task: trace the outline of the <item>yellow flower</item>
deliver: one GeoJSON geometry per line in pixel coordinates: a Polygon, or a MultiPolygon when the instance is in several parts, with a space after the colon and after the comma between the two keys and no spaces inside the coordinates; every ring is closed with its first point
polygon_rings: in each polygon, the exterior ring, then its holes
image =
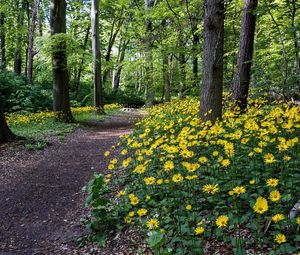
{"type": "Polygon", "coordinates": [[[163,179],[159,179],[155,182],[159,185],[163,184],[163,179]]]}
{"type": "Polygon", "coordinates": [[[290,161],[291,159],[291,157],[289,156],[284,156],[283,160],[286,161],[290,161]]]}
{"type": "Polygon", "coordinates": [[[266,199],[260,196],[261,197],[258,197],[254,206],[253,207],[254,211],[257,213],[261,214],[265,213],[268,209],[268,203],[266,199]]]}
{"type": "Polygon", "coordinates": [[[232,190],[231,190],[227,193],[231,196],[235,195],[234,194],[234,191],[232,190]]]}
{"type": "Polygon", "coordinates": [[[271,187],[275,187],[279,184],[279,180],[275,178],[272,178],[268,179],[266,183],[267,185],[267,186],[271,187]]]}
{"type": "Polygon", "coordinates": [[[206,157],[203,156],[199,158],[198,162],[202,164],[206,163],[208,161],[206,157]]]}
{"type": "Polygon", "coordinates": [[[145,216],[147,213],[148,212],[147,209],[143,208],[142,208],[138,210],[137,213],[140,217],[145,216]]]}
{"type": "Polygon", "coordinates": [[[276,160],[273,154],[269,153],[264,156],[264,161],[266,164],[270,164],[276,162],[276,160]]]}
{"type": "Polygon", "coordinates": [[[136,166],[136,167],[133,172],[141,174],[145,172],[146,168],[144,165],[140,165],[136,166]]]}
{"type": "Polygon", "coordinates": [[[174,165],[173,161],[166,161],[164,165],[164,169],[165,171],[169,171],[173,169],[174,169],[174,165]]]}
{"type": "Polygon", "coordinates": [[[134,197],[130,198],[130,203],[133,205],[137,205],[139,203],[139,199],[137,197],[134,197]]]}
{"type": "Polygon", "coordinates": [[[230,160],[229,159],[225,159],[221,161],[221,165],[224,167],[228,167],[230,164],[230,160]]]}
{"type": "Polygon", "coordinates": [[[181,174],[177,174],[172,177],[173,182],[177,183],[183,181],[183,176],[181,174]]]}
{"type": "Polygon", "coordinates": [[[115,167],[115,165],[113,164],[109,164],[108,167],[109,170],[113,170],[115,167]]]}
{"type": "Polygon", "coordinates": [[[219,152],[217,151],[215,151],[211,154],[215,157],[217,157],[219,154],[219,152]]]}
{"type": "Polygon", "coordinates": [[[135,214],[135,212],[134,211],[130,211],[128,214],[129,217],[133,217],[135,214]]]}
{"type": "Polygon", "coordinates": [[[188,211],[192,210],[192,205],[188,204],[187,206],[186,204],[186,210],[188,211]]]}
{"type": "Polygon", "coordinates": [[[249,183],[250,184],[252,185],[255,184],[255,180],[250,180],[249,183]]]}
{"type": "Polygon", "coordinates": [[[276,215],[272,216],[272,221],[276,223],[280,221],[285,219],[285,218],[283,214],[274,214],[276,215]]]}
{"type": "Polygon", "coordinates": [[[144,178],[144,181],[146,185],[151,185],[155,183],[155,178],[153,177],[146,177],[148,178],[144,178]]]}
{"type": "Polygon", "coordinates": [[[272,202],[276,202],[280,200],[281,196],[280,192],[277,190],[273,190],[275,191],[270,192],[270,196],[269,197],[272,202]]]}
{"type": "Polygon", "coordinates": [[[218,184],[213,184],[215,185],[211,184],[206,184],[208,185],[204,185],[202,189],[205,193],[214,195],[215,194],[219,191],[218,184]]]}
{"type": "Polygon", "coordinates": [[[119,197],[123,196],[127,193],[123,190],[122,190],[118,192],[116,196],[119,197]]]}
{"type": "Polygon", "coordinates": [[[149,201],[151,198],[151,196],[147,195],[146,197],[146,201],[149,201]]]}
{"type": "Polygon", "coordinates": [[[124,218],[124,220],[126,224],[130,224],[132,221],[132,219],[131,218],[127,216],[127,217],[124,218]]]}
{"type": "Polygon", "coordinates": [[[204,227],[199,226],[195,228],[195,235],[202,235],[200,234],[204,233],[205,230],[204,227]]]}
{"type": "Polygon", "coordinates": [[[233,187],[233,192],[237,195],[238,195],[242,194],[246,192],[246,189],[242,186],[238,186],[234,188],[233,187]]]}
{"type": "Polygon", "coordinates": [[[286,238],[284,234],[283,234],[280,233],[276,235],[274,239],[276,243],[277,242],[278,244],[285,243],[286,242],[286,238]]]}
{"type": "Polygon", "coordinates": [[[300,227],[300,217],[298,217],[296,218],[296,222],[300,227]]]}
{"type": "Polygon", "coordinates": [[[110,151],[106,151],[104,154],[105,157],[108,157],[110,155],[110,151]]]}
{"type": "Polygon", "coordinates": [[[216,220],[216,224],[218,228],[227,227],[228,222],[229,220],[228,216],[224,215],[219,216],[216,220]]]}
{"type": "Polygon", "coordinates": [[[159,227],[159,221],[157,219],[153,218],[151,219],[149,219],[146,223],[147,228],[150,230],[154,229],[159,227]]]}
{"type": "Polygon", "coordinates": [[[125,155],[129,152],[125,149],[124,149],[121,151],[121,155],[125,155]]]}

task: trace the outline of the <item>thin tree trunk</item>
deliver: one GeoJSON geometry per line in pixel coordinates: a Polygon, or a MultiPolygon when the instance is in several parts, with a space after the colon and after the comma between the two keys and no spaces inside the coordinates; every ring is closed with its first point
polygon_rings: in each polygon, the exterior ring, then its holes
{"type": "Polygon", "coordinates": [[[201,91],[200,116],[203,121],[211,120],[213,122],[219,118],[220,120],[222,116],[222,102],[223,80],[223,66],[224,44],[224,23],[225,13],[224,0],[205,0],[204,5],[205,10],[204,25],[204,39],[203,62],[203,67],[202,86],[201,91]]]}
{"type": "MultiPolygon", "coordinates": [[[[22,3],[21,8],[19,11],[18,17],[17,34],[16,46],[14,58],[14,72],[19,75],[21,75],[22,71],[22,50],[23,32],[25,11],[26,7],[26,0],[23,0],[22,3]]],[[[17,5],[19,9],[19,1],[17,5]]]]}
{"type": "Polygon", "coordinates": [[[35,29],[36,22],[37,16],[39,9],[40,0],[35,0],[32,14],[30,30],[29,34],[28,51],[28,64],[27,75],[28,83],[30,84],[32,83],[33,67],[33,58],[34,54],[33,49],[34,45],[35,29]]]}
{"type": "Polygon", "coordinates": [[[234,82],[233,91],[233,98],[235,102],[236,106],[238,106],[241,111],[245,110],[247,106],[248,93],[251,75],[251,67],[253,55],[255,33],[256,17],[254,13],[257,7],[258,0],[244,0],[243,15],[240,36],[240,47],[238,57],[238,61],[237,74],[236,78],[234,82]]]}
{"type": "Polygon", "coordinates": [[[57,120],[65,122],[73,122],[74,120],[70,110],[69,89],[69,79],[67,63],[66,40],[64,36],[66,33],[66,7],[67,5],[65,0],[51,0],[50,17],[51,35],[55,45],[52,50],[53,81],[53,108],[57,120]],[[59,35],[59,37],[55,36],[59,35]]]}
{"type": "Polygon", "coordinates": [[[180,46],[181,52],[179,54],[179,61],[180,79],[179,97],[181,99],[185,98],[184,97],[184,96],[186,88],[186,60],[185,55],[183,51],[182,44],[181,48],[180,46]]]}
{"type": "Polygon", "coordinates": [[[164,96],[165,102],[170,102],[171,100],[171,90],[170,77],[169,62],[169,58],[168,54],[164,51],[163,52],[163,72],[164,90],[164,96]]]}
{"type": "MultiPolygon", "coordinates": [[[[152,23],[148,16],[145,21],[145,50],[146,65],[145,68],[145,83],[146,105],[151,107],[154,103],[154,97],[155,95],[153,81],[153,66],[152,45],[152,23]]],[[[150,11],[151,5],[150,0],[145,0],[145,9],[147,13],[150,11]]]]}
{"type": "Polygon", "coordinates": [[[8,126],[3,112],[2,105],[0,102],[0,144],[3,143],[11,141],[15,139],[16,137],[11,131],[8,126]]]}
{"type": "Polygon", "coordinates": [[[115,41],[120,30],[124,21],[124,19],[122,19],[118,24],[115,32],[114,29],[114,25],[112,26],[111,33],[107,49],[105,57],[105,61],[107,65],[103,73],[103,80],[102,82],[104,86],[106,82],[109,74],[111,70],[110,66],[109,65],[109,61],[110,63],[112,49],[115,43],[115,41]]]}
{"type": "Polygon", "coordinates": [[[1,70],[5,70],[6,68],[6,55],[5,38],[6,40],[5,31],[5,25],[4,27],[5,21],[5,17],[4,13],[0,13],[0,37],[1,43],[0,41],[1,55],[1,70]]]}
{"type": "Polygon", "coordinates": [[[99,0],[92,0],[91,16],[92,28],[92,40],[93,62],[93,72],[94,94],[94,104],[95,108],[98,113],[104,113],[104,107],[102,87],[103,87],[102,81],[101,70],[101,57],[100,50],[99,29],[99,0]]]}
{"type": "Polygon", "coordinates": [[[195,30],[193,28],[193,50],[192,55],[193,57],[192,61],[193,67],[193,87],[197,87],[199,85],[198,74],[198,54],[199,50],[198,49],[198,45],[200,40],[198,35],[197,35],[195,30]]]}
{"type": "Polygon", "coordinates": [[[125,56],[126,48],[129,42],[129,40],[124,40],[121,50],[117,65],[118,67],[113,79],[113,90],[116,95],[118,92],[120,81],[123,66],[123,62],[125,58],[125,56]]]}
{"type": "Polygon", "coordinates": [[[296,67],[298,74],[298,79],[297,81],[300,89],[300,65],[299,50],[299,46],[298,41],[297,32],[295,24],[296,11],[297,11],[296,1],[295,0],[291,0],[291,6],[292,4],[291,11],[291,19],[294,43],[295,53],[295,61],[296,67]]]}
{"type": "Polygon", "coordinates": [[[90,33],[90,26],[89,24],[86,30],[86,33],[83,46],[83,52],[80,65],[79,68],[77,77],[76,81],[75,90],[76,94],[79,90],[80,83],[81,77],[81,76],[83,69],[85,58],[85,53],[87,46],[90,33]]]}

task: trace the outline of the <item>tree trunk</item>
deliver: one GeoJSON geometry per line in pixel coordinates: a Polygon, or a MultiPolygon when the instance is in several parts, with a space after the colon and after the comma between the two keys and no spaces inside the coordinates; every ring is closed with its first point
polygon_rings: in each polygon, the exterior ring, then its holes
{"type": "Polygon", "coordinates": [[[6,55],[5,38],[5,26],[4,28],[5,20],[5,15],[4,13],[0,13],[0,37],[1,43],[0,41],[1,55],[1,70],[5,70],[6,68],[6,55]]]}
{"type": "Polygon", "coordinates": [[[16,138],[14,134],[11,131],[8,126],[2,109],[2,105],[0,103],[0,144],[3,143],[11,141],[15,139],[16,138]]]}
{"type": "MultiPolygon", "coordinates": [[[[146,105],[151,107],[154,103],[154,97],[155,91],[154,93],[153,74],[153,64],[152,47],[153,43],[152,42],[152,23],[148,16],[145,21],[145,50],[146,65],[145,68],[145,79],[146,105]]],[[[149,11],[151,7],[150,0],[145,0],[145,6],[146,12],[150,12],[149,11]]]]}
{"type": "Polygon", "coordinates": [[[80,84],[81,76],[83,69],[85,57],[85,53],[87,46],[90,33],[90,26],[89,24],[86,30],[86,33],[83,46],[83,52],[80,65],[78,71],[78,73],[76,79],[75,91],[76,93],[80,90],[79,89],[80,84]]]}
{"type": "Polygon", "coordinates": [[[91,14],[92,34],[92,40],[93,62],[93,72],[94,94],[94,104],[96,111],[100,113],[104,113],[103,90],[102,78],[101,73],[101,55],[100,50],[99,29],[99,0],[92,0],[91,14]]]}
{"type": "Polygon", "coordinates": [[[201,93],[200,116],[203,121],[211,120],[213,122],[219,118],[220,120],[222,116],[222,102],[223,80],[223,64],[224,42],[224,21],[225,13],[224,0],[205,0],[204,5],[205,10],[204,25],[204,39],[203,62],[203,72],[201,93]]]}
{"type": "Polygon", "coordinates": [[[238,66],[236,80],[235,78],[233,89],[233,98],[235,102],[236,106],[238,106],[241,111],[245,110],[247,106],[247,101],[250,81],[251,75],[251,67],[253,55],[254,42],[255,32],[256,16],[253,12],[256,10],[258,0],[244,0],[242,23],[240,35],[240,47],[238,57],[238,66]]]}
{"type": "Polygon", "coordinates": [[[118,92],[120,81],[123,66],[123,62],[125,58],[125,54],[127,45],[129,42],[129,40],[124,39],[122,46],[120,50],[120,55],[118,59],[117,68],[117,70],[114,76],[113,81],[113,90],[116,95],[118,92]]]}
{"type": "Polygon", "coordinates": [[[193,87],[195,87],[199,86],[198,75],[198,54],[199,50],[198,49],[198,45],[200,40],[198,35],[196,33],[197,26],[195,29],[194,27],[192,34],[193,32],[193,44],[192,55],[193,75],[193,87]]]}
{"type": "Polygon", "coordinates": [[[40,0],[35,0],[32,14],[30,30],[29,34],[28,51],[28,64],[27,75],[28,83],[30,84],[32,83],[33,67],[33,58],[34,54],[33,50],[34,44],[35,28],[37,16],[39,9],[40,0]]]}
{"type": "Polygon", "coordinates": [[[65,122],[73,122],[74,120],[72,116],[70,108],[69,91],[68,87],[69,79],[67,65],[66,38],[65,40],[66,28],[66,0],[51,0],[50,14],[50,18],[51,34],[54,45],[52,51],[53,82],[53,109],[57,120],[65,122]]]}
{"type": "MultiPolygon", "coordinates": [[[[21,75],[22,71],[22,50],[23,32],[24,20],[26,5],[26,0],[23,0],[22,3],[21,8],[18,15],[17,34],[16,46],[14,58],[14,72],[19,75],[21,75]]],[[[19,1],[18,3],[18,9],[19,7],[19,1]]]]}
{"type": "Polygon", "coordinates": [[[169,62],[169,58],[168,54],[164,51],[163,52],[163,72],[164,90],[164,96],[165,102],[170,102],[171,100],[171,90],[170,77],[169,62]]]}

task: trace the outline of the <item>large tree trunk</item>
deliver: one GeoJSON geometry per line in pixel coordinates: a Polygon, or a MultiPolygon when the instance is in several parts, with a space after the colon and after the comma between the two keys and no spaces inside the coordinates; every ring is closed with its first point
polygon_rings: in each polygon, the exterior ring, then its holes
{"type": "Polygon", "coordinates": [[[52,51],[53,80],[53,109],[55,113],[57,120],[65,122],[71,122],[74,120],[71,113],[70,107],[68,83],[69,83],[69,79],[67,65],[66,38],[65,40],[66,28],[66,0],[51,0],[50,16],[51,34],[54,45],[52,51]]]}
{"type": "Polygon", "coordinates": [[[1,63],[0,61],[1,66],[1,70],[5,70],[6,68],[6,55],[5,38],[5,26],[4,28],[5,21],[5,17],[4,13],[0,13],[0,38],[1,58],[1,63]]]}
{"type": "MultiPolygon", "coordinates": [[[[17,32],[17,36],[15,53],[14,58],[14,72],[19,75],[21,75],[22,71],[22,50],[23,32],[24,20],[26,5],[26,0],[23,0],[21,5],[21,9],[19,11],[18,17],[17,32]]],[[[19,1],[17,5],[19,9],[19,1]]]]}
{"type": "Polygon", "coordinates": [[[225,13],[224,0],[205,0],[204,6],[205,10],[204,25],[204,39],[203,62],[203,70],[201,94],[200,112],[200,116],[203,121],[221,119],[222,115],[222,101],[223,79],[223,63],[224,41],[224,21],[225,13]]]}
{"type": "Polygon", "coordinates": [[[233,89],[233,98],[236,104],[242,112],[247,108],[247,101],[250,81],[251,75],[251,67],[253,55],[254,42],[255,32],[256,16],[253,12],[256,10],[258,0],[244,0],[242,23],[240,35],[240,47],[238,57],[238,66],[236,80],[235,78],[233,89]]]}
{"type": "Polygon", "coordinates": [[[99,29],[99,0],[92,0],[91,16],[92,30],[92,40],[93,62],[93,72],[94,94],[94,105],[96,109],[96,111],[100,113],[104,113],[103,90],[102,78],[101,73],[101,55],[100,50],[99,29]]]}
{"type": "Polygon", "coordinates": [[[8,126],[3,112],[1,102],[0,104],[0,143],[8,142],[14,140],[16,138],[14,134],[11,131],[8,126]]]}
{"type": "Polygon", "coordinates": [[[33,67],[33,62],[34,50],[33,52],[34,43],[35,29],[37,16],[39,9],[40,0],[35,0],[32,14],[30,30],[29,34],[28,51],[28,61],[27,78],[30,85],[32,83],[33,67]]]}

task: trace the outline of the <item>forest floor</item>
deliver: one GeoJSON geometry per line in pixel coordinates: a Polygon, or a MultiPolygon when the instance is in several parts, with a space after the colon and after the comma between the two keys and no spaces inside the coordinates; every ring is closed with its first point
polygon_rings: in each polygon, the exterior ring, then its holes
{"type": "Polygon", "coordinates": [[[86,195],[82,190],[95,172],[104,172],[109,161],[102,154],[118,141],[119,136],[130,133],[135,118],[139,118],[140,114],[123,114],[108,117],[103,122],[86,123],[65,138],[65,142],[61,142],[57,139],[53,139],[50,146],[41,151],[27,151],[21,143],[8,144],[0,147],[0,249],[0,255],[22,254],[26,255],[49,254],[115,254],[130,254],[133,244],[127,232],[121,234],[109,241],[106,249],[101,249],[96,245],[91,244],[80,249],[76,240],[88,232],[80,221],[90,213],[83,206],[86,195]]]}

